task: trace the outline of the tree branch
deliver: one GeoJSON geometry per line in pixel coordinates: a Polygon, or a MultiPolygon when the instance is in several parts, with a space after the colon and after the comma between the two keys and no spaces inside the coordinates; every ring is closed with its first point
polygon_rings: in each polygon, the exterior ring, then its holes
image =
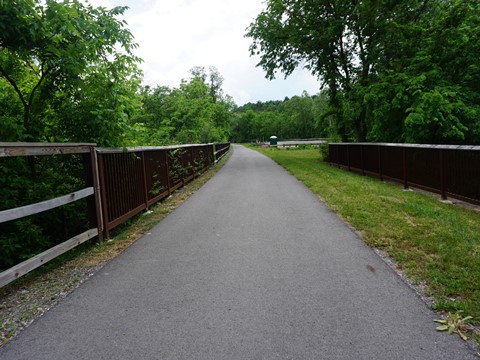
{"type": "Polygon", "coordinates": [[[28,105],[22,93],[18,87],[14,79],[5,71],[1,65],[0,66],[0,73],[11,85],[13,87],[24,107],[25,109],[28,105]]]}
{"type": "Polygon", "coordinates": [[[44,69],[44,64],[42,61],[41,67],[41,71],[40,69],[41,76],[39,80],[35,86],[32,90],[30,94],[28,104],[30,105],[32,104],[35,93],[42,83],[46,77],[48,73],[48,68],[45,72],[44,69]]]}

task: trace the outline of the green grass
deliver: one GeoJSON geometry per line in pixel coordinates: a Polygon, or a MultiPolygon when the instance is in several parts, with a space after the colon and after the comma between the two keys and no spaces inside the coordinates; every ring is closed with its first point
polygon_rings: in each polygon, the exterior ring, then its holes
{"type": "Polygon", "coordinates": [[[302,150],[255,148],[284,167],[323,199],[328,206],[361,233],[364,240],[368,245],[383,250],[395,259],[405,273],[414,281],[427,283],[426,294],[434,298],[433,308],[453,312],[463,309],[463,314],[473,316],[472,324],[480,325],[480,213],[473,210],[450,204],[441,203],[436,196],[422,193],[404,191],[399,185],[383,183],[379,180],[338,169],[322,162],[319,150],[308,149],[302,150]]]}

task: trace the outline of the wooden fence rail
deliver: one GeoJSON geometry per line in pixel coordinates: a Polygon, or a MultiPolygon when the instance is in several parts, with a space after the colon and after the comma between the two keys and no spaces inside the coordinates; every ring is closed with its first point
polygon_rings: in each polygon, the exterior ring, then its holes
{"type": "Polygon", "coordinates": [[[381,180],[386,179],[401,183],[406,188],[415,187],[440,194],[444,200],[450,197],[459,199],[474,204],[480,205],[480,146],[426,145],[375,143],[330,143],[329,148],[330,164],[367,175],[379,177],[381,180]]]}
{"type": "Polygon", "coordinates": [[[230,148],[230,143],[216,143],[215,146],[214,150],[215,156],[214,158],[216,163],[222,159],[226,154],[230,148]]]}
{"type": "MultiPolygon", "coordinates": [[[[22,218],[68,204],[87,197],[94,197],[95,209],[101,208],[98,175],[96,163],[96,159],[95,144],[66,144],[22,143],[0,143],[0,157],[31,156],[61,154],[83,154],[85,162],[88,165],[85,183],[90,185],[85,188],[75,192],[53,199],[17,208],[0,211],[0,223],[22,218]]],[[[11,268],[0,273],[0,287],[1,287],[35,269],[56,257],[75,247],[97,235],[102,239],[103,233],[103,222],[101,214],[98,210],[95,215],[97,225],[82,233],[11,268]]]]}
{"type": "Polygon", "coordinates": [[[0,143],[0,158],[5,157],[68,154],[83,154],[86,173],[85,177],[86,188],[46,201],[17,208],[0,211],[0,223],[18,219],[68,204],[87,197],[90,202],[89,208],[94,210],[94,214],[90,214],[90,222],[96,225],[76,236],[0,273],[0,288],[58,256],[92,238],[98,236],[100,241],[108,237],[112,229],[158,201],[168,196],[174,191],[206,170],[227,153],[230,148],[230,143],[169,146],[161,147],[113,148],[98,148],[94,144],[0,143]]]}

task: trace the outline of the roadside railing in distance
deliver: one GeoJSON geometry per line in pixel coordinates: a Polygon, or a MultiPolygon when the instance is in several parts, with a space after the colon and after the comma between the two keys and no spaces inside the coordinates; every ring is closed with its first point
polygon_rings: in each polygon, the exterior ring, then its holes
{"type": "Polygon", "coordinates": [[[440,194],[443,200],[451,197],[480,206],[480,146],[439,145],[398,144],[384,143],[329,143],[329,160],[330,164],[338,167],[387,180],[403,183],[404,188],[414,187],[440,194]]]}
{"type": "Polygon", "coordinates": [[[181,145],[157,147],[115,148],[97,148],[95,144],[45,143],[0,143],[0,158],[34,156],[80,154],[83,158],[85,188],[56,198],[16,208],[0,210],[0,223],[11,221],[53,209],[83,199],[87,199],[89,230],[26,260],[0,273],[0,288],[5,285],[73,248],[97,236],[101,242],[105,238],[109,238],[111,230],[170,194],[204,172],[226,154],[230,147],[229,143],[181,145]]]}
{"type": "Polygon", "coordinates": [[[229,150],[230,148],[230,143],[215,143],[214,154],[215,152],[215,163],[216,163],[222,158],[224,157],[229,150]]]}
{"type": "Polygon", "coordinates": [[[214,144],[203,144],[199,145],[186,145],[158,147],[117,148],[98,148],[99,170],[102,192],[102,210],[105,226],[105,237],[108,238],[111,230],[156,202],[167,197],[173,192],[202,173],[214,163],[214,144]]]}

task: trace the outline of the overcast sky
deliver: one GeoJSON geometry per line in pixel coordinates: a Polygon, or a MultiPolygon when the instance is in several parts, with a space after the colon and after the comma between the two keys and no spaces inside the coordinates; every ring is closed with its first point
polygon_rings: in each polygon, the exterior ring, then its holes
{"type": "Polygon", "coordinates": [[[189,78],[189,70],[195,66],[216,67],[224,79],[223,89],[225,93],[231,95],[238,105],[250,102],[273,100],[283,100],[285,96],[301,95],[305,89],[311,96],[319,91],[319,81],[304,70],[297,70],[285,81],[283,74],[279,73],[276,80],[270,81],[266,79],[264,71],[256,66],[260,58],[250,58],[248,49],[252,39],[244,38],[245,30],[263,8],[263,0],[88,0],[92,5],[110,8],[122,5],[129,6],[124,17],[139,46],[135,53],[145,61],[141,66],[144,73],[144,85],[178,87],[182,78],[189,78]]]}

